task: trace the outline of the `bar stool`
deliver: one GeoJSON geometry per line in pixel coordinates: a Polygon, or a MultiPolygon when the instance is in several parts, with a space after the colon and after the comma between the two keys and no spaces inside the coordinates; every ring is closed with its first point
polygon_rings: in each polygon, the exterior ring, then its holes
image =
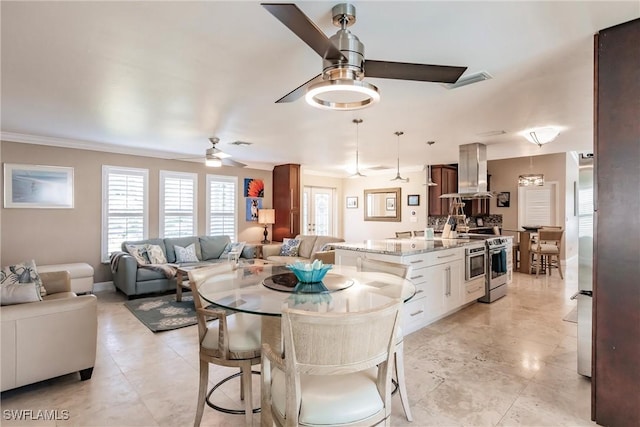
{"type": "Polygon", "coordinates": [[[548,270],[548,274],[551,275],[551,268],[556,267],[562,280],[563,276],[560,258],[561,248],[561,241],[565,230],[554,228],[541,228],[538,232],[538,242],[531,245],[532,257],[536,257],[536,277],[538,277],[541,264],[548,270]]]}

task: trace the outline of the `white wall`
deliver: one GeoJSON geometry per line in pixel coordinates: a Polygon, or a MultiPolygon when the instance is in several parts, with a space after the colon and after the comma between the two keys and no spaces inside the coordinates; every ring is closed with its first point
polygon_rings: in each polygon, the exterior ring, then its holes
{"type": "Polygon", "coordinates": [[[369,239],[379,239],[395,237],[395,231],[423,230],[426,225],[427,207],[426,186],[424,186],[426,176],[424,172],[401,172],[402,178],[409,178],[409,183],[399,183],[391,180],[395,175],[394,170],[381,175],[370,175],[364,178],[350,179],[343,179],[343,197],[339,202],[344,213],[343,237],[348,242],[358,242],[369,239]],[[401,187],[401,196],[398,204],[401,208],[401,222],[364,221],[364,189],[390,188],[401,187]],[[420,206],[407,206],[407,198],[409,194],[420,194],[420,206]],[[358,196],[358,209],[346,209],[346,199],[350,196],[358,196]],[[410,214],[414,211],[415,215],[410,214]]]}

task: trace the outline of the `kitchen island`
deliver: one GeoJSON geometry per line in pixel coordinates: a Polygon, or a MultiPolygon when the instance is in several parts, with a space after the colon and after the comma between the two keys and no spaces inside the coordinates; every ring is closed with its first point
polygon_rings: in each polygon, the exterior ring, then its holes
{"type": "MultiPolygon", "coordinates": [[[[415,239],[399,239],[367,240],[361,243],[338,243],[334,245],[336,264],[347,265],[357,265],[358,258],[378,260],[405,264],[411,266],[408,278],[416,285],[416,296],[405,305],[403,312],[402,327],[405,334],[415,331],[471,304],[486,294],[486,279],[487,267],[485,262],[485,275],[471,278],[466,275],[465,249],[485,247],[485,240],[491,236],[450,239],[437,238],[433,240],[415,239]]],[[[507,270],[511,269],[511,257],[507,256],[507,270]]],[[[512,277],[509,270],[508,278],[512,277]]]]}

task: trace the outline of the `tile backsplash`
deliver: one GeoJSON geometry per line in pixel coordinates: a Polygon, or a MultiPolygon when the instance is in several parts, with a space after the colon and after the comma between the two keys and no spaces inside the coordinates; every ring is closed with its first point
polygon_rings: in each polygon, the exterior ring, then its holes
{"type": "MultiPolygon", "coordinates": [[[[502,227],[502,214],[494,214],[492,215],[484,215],[479,217],[482,218],[484,227],[491,227],[495,226],[502,227]]],[[[437,231],[442,229],[447,219],[448,215],[444,215],[442,216],[429,216],[427,219],[427,226],[433,228],[437,231]]],[[[473,228],[478,226],[476,221],[478,217],[469,217],[469,227],[473,228]]]]}

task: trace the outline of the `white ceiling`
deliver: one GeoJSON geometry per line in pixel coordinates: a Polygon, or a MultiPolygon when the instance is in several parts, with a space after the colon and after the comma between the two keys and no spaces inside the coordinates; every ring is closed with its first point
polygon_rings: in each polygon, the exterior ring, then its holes
{"type": "MultiPolygon", "coordinates": [[[[592,146],[593,64],[593,34],[598,30],[640,17],[640,1],[615,2],[479,2],[353,2],[357,9],[357,23],[349,29],[366,45],[365,57],[372,59],[469,67],[463,77],[484,70],[494,79],[452,90],[435,83],[366,78],[380,89],[382,100],[371,108],[347,112],[323,111],[306,105],[303,99],[285,105],[273,102],[321,71],[321,58],[256,2],[1,2],[1,122],[3,139],[125,152],[143,152],[171,158],[200,157],[209,146],[208,136],[219,136],[221,149],[233,155],[233,159],[258,167],[284,163],[302,163],[308,170],[340,175],[355,164],[355,118],[360,118],[360,168],[385,165],[395,169],[397,129],[406,132],[400,139],[401,169],[425,164],[457,162],[458,145],[479,141],[488,145],[488,159],[572,151],[590,151],[592,146]],[[557,140],[540,149],[516,133],[527,128],[551,124],[563,129],[557,140]],[[236,140],[253,142],[248,148],[228,144],[236,140]],[[481,136],[486,132],[505,130],[504,136],[481,136]],[[427,150],[426,140],[437,141],[427,150]]],[[[302,11],[329,36],[337,30],[331,23],[331,8],[337,1],[297,2],[302,11]]]]}

